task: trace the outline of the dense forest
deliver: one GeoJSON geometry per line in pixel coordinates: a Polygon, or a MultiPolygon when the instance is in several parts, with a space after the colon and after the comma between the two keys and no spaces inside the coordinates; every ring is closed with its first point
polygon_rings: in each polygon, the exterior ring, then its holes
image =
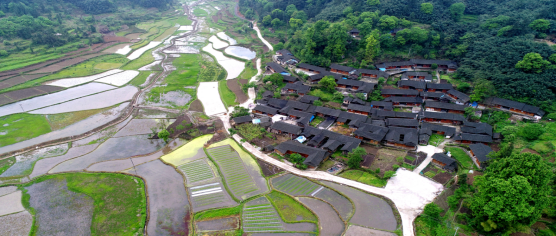
{"type": "Polygon", "coordinates": [[[133,25],[138,22],[151,19],[155,16],[145,11],[137,11],[136,8],[158,8],[165,11],[173,0],[160,0],[156,1],[142,0],[72,0],[58,1],[36,0],[0,0],[0,38],[6,47],[12,44],[9,40],[32,40],[32,44],[36,45],[61,46],[79,39],[89,39],[90,44],[102,41],[102,36],[93,34],[98,31],[97,27],[101,25],[106,27],[110,30],[116,30],[123,25],[133,25]],[[114,16],[100,18],[92,17],[94,15],[114,12],[114,16]]]}
{"type": "Polygon", "coordinates": [[[497,91],[487,90],[486,94],[480,94],[479,99],[492,95],[524,102],[538,106],[549,112],[556,112],[556,53],[556,47],[548,45],[556,33],[556,0],[535,0],[531,1],[515,0],[434,0],[430,1],[408,0],[351,0],[347,1],[313,0],[302,1],[286,0],[267,1],[263,0],[240,0],[240,11],[247,17],[258,20],[259,24],[273,29],[280,41],[275,48],[287,48],[305,62],[322,66],[337,62],[358,68],[373,68],[375,63],[389,61],[406,60],[410,58],[448,59],[457,61],[460,67],[454,78],[476,85],[479,80],[484,88],[495,87],[497,91]],[[346,33],[354,28],[360,31],[359,37],[353,38],[346,33]]]}

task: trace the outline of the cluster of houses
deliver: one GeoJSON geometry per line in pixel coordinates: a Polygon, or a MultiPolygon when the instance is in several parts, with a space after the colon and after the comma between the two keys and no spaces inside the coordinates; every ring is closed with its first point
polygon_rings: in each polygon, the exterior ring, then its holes
{"type": "MultiPolygon", "coordinates": [[[[286,85],[282,90],[282,94],[299,94],[298,100],[285,100],[273,98],[273,92],[263,93],[263,98],[256,101],[256,107],[252,109],[253,115],[232,119],[235,125],[250,122],[260,124],[273,133],[287,135],[292,139],[277,145],[272,149],[281,155],[298,153],[306,158],[305,164],[314,168],[336,151],[349,152],[359,146],[361,142],[413,150],[420,144],[427,144],[433,134],[443,135],[457,143],[470,145],[472,159],[477,166],[483,167],[490,149],[487,145],[502,138],[499,133],[494,133],[492,126],[484,123],[468,122],[463,115],[466,107],[471,106],[469,96],[454,89],[451,84],[432,83],[432,76],[425,72],[407,71],[401,77],[397,89],[382,89],[381,93],[385,100],[368,102],[352,96],[346,96],[343,101],[341,110],[314,105],[318,97],[308,95],[313,85],[326,76],[334,77],[337,84],[337,90],[346,94],[361,93],[366,95],[373,92],[378,87],[376,83],[364,82],[359,79],[366,77],[370,78],[389,77],[388,73],[378,70],[355,69],[350,67],[334,64],[330,65],[330,70],[320,67],[303,63],[297,64],[298,60],[287,50],[280,50],[274,58],[276,62],[267,63],[267,72],[283,74],[286,85]],[[305,83],[292,76],[282,65],[292,66],[297,65],[296,69],[306,72],[311,75],[305,83]],[[351,131],[351,135],[343,135],[327,130],[332,125],[343,126],[351,131]],[[318,116],[323,120],[316,128],[308,124],[318,116]],[[402,112],[394,111],[394,107],[402,107],[411,108],[412,112],[402,112]],[[460,131],[456,132],[458,125],[460,131]]],[[[482,104],[472,104],[478,107],[491,107],[538,120],[545,114],[542,110],[534,106],[499,98],[489,98],[482,104]]],[[[450,61],[428,60],[415,60],[405,62],[383,63],[376,66],[385,70],[409,68],[430,68],[433,63],[449,71],[457,68],[456,64],[450,61]]],[[[437,154],[434,163],[448,170],[456,169],[455,160],[445,154],[437,154]]]]}

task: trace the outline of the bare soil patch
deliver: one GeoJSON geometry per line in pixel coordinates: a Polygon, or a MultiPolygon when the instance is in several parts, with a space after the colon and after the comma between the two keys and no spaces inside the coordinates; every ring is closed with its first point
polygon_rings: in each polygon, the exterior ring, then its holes
{"type": "Polygon", "coordinates": [[[126,44],[119,44],[109,48],[102,52],[109,53],[116,53],[116,51],[117,51],[126,47],[126,46],[130,46],[133,44],[130,43],[126,44]]]}
{"type": "Polygon", "coordinates": [[[396,159],[398,157],[405,157],[407,152],[408,151],[395,150],[383,148],[377,152],[377,157],[373,162],[370,168],[374,170],[378,168],[380,169],[380,173],[378,173],[379,177],[383,177],[385,172],[388,171],[393,170],[392,166],[398,163],[396,159]]]}
{"type": "Polygon", "coordinates": [[[222,16],[221,10],[217,12],[218,13],[212,16],[212,20],[214,23],[218,23],[219,20],[222,16]]]}
{"type": "Polygon", "coordinates": [[[45,76],[47,74],[34,74],[32,75],[20,75],[0,82],[0,89],[4,89],[10,87],[32,80],[45,76]]]}
{"type": "Polygon", "coordinates": [[[65,60],[45,67],[35,71],[31,72],[32,74],[45,73],[50,73],[58,71],[67,67],[72,66],[87,60],[91,58],[103,55],[103,53],[94,53],[96,54],[91,54],[70,59],[65,60]]]}
{"type": "Polygon", "coordinates": [[[483,173],[481,172],[474,171],[474,173],[468,173],[467,176],[467,184],[472,185],[473,185],[476,175],[477,176],[483,175],[483,173]]]}
{"type": "Polygon", "coordinates": [[[351,129],[338,125],[336,125],[330,128],[330,130],[334,132],[339,133],[344,135],[348,135],[348,136],[352,133],[351,129]]]}
{"type": "Polygon", "coordinates": [[[267,163],[257,158],[256,160],[261,168],[264,175],[266,177],[270,176],[283,172],[283,170],[282,169],[275,166],[267,163]]]}
{"type": "Polygon", "coordinates": [[[12,91],[5,93],[0,96],[0,105],[3,105],[8,103],[15,102],[29,98],[45,94],[62,90],[64,88],[54,86],[46,85],[41,85],[41,86],[13,91],[12,91]]]}
{"type": "Polygon", "coordinates": [[[523,153],[531,153],[535,154],[540,155],[537,151],[527,148],[524,149],[520,152],[523,153]]]}
{"type": "Polygon", "coordinates": [[[239,219],[236,217],[226,217],[228,218],[223,218],[211,220],[203,221],[196,222],[197,228],[200,231],[211,231],[216,230],[214,231],[226,230],[237,229],[239,226],[239,219]]]}
{"type": "Polygon", "coordinates": [[[167,127],[167,129],[170,133],[170,137],[173,138],[180,136],[178,135],[186,131],[185,127],[192,123],[190,119],[187,115],[184,114],[177,116],[174,122],[167,127]],[[184,127],[182,130],[178,129],[178,126],[181,125],[180,128],[183,127],[184,127]]]}
{"type": "Polygon", "coordinates": [[[202,103],[197,99],[195,100],[190,104],[189,109],[189,110],[194,111],[203,112],[204,110],[202,103]]]}
{"type": "Polygon", "coordinates": [[[495,152],[498,152],[500,150],[499,143],[492,143],[490,145],[489,143],[489,147],[495,152]]]}
{"type": "Polygon", "coordinates": [[[434,176],[433,179],[434,180],[439,183],[443,184],[443,185],[445,184],[453,177],[451,173],[446,172],[444,173],[440,173],[434,176]]]}
{"type": "Polygon", "coordinates": [[[236,99],[239,104],[246,102],[248,99],[247,95],[245,94],[241,88],[238,83],[238,79],[236,78],[237,79],[228,80],[226,81],[228,88],[236,95],[236,99]]]}
{"type": "Polygon", "coordinates": [[[239,82],[244,85],[248,83],[250,81],[246,79],[240,79],[239,82]]]}
{"type": "Polygon", "coordinates": [[[139,38],[140,34],[141,35],[145,33],[131,33],[133,34],[128,34],[124,37],[130,40],[136,39],[139,38]]]}
{"type": "Polygon", "coordinates": [[[361,164],[362,167],[367,168],[367,169],[371,167],[372,164],[376,157],[376,156],[372,154],[368,154],[363,156],[363,162],[361,164]]]}
{"type": "Polygon", "coordinates": [[[379,149],[378,147],[369,145],[368,144],[364,144],[360,146],[363,148],[364,148],[367,153],[367,154],[371,154],[376,155],[379,149]]]}
{"type": "Polygon", "coordinates": [[[121,37],[109,35],[104,35],[103,38],[105,42],[128,42],[131,40],[125,37],[121,37]]]}

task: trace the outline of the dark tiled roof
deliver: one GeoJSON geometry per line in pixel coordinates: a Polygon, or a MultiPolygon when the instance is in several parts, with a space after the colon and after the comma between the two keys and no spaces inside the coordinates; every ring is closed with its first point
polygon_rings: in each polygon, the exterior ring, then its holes
{"type": "Polygon", "coordinates": [[[429,89],[447,90],[453,89],[453,88],[452,84],[446,83],[447,84],[435,83],[426,83],[426,88],[429,89]]]}
{"type": "Polygon", "coordinates": [[[411,59],[410,61],[414,63],[415,64],[431,64],[444,65],[448,66],[448,68],[457,68],[457,63],[453,61],[445,60],[435,60],[417,59],[411,59]]]}
{"type": "Polygon", "coordinates": [[[467,133],[459,133],[461,134],[457,134],[454,138],[454,140],[459,141],[465,141],[480,142],[484,142],[488,143],[492,142],[492,136],[488,135],[473,134],[467,133]]]}
{"type": "Polygon", "coordinates": [[[369,106],[360,105],[351,103],[351,104],[348,105],[347,109],[349,110],[353,110],[363,112],[371,112],[371,107],[369,106]]]}
{"type": "Polygon", "coordinates": [[[491,105],[499,105],[505,107],[513,108],[519,110],[535,114],[536,115],[542,116],[546,113],[544,111],[537,107],[533,106],[523,103],[509,100],[495,97],[490,97],[492,98],[487,98],[485,101],[486,104],[491,105]]]}
{"type": "Polygon", "coordinates": [[[415,64],[409,61],[401,61],[399,62],[385,62],[380,64],[376,64],[376,67],[379,68],[385,68],[393,66],[411,66],[415,64]]]}
{"type": "Polygon", "coordinates": [[[271,128],[277,130],[291,134],[299,135],[301,132],[301,127],[283,122],[281,121],[279,121],[272,124],[271,128]]]}
{"type": "Polygon", "coordinates": [[[398,87],[409,86],[407,87],[412,87],[416,89],[425,89],[426,87],[426,83],[423,81],[405,80],[402,80],[398,81],[398,87]]]}
{"type": "Polygon", "coordinates": [[[392,111],[381,110],[377,109],[373,109],[372,112],[373,118],[380,119],[391,118],[389,117],[395,118],[396,116],[396,112],[392,111]]]}
{"type": "Polygon", "coordinates": [[[299,98],[299,102],[310,104],[311,104],[315,101],[319,99],[318,97],[309,95],[305,95],[299,98]]]}
{"type": "Polygon", "coordinates": [[[368,118],[367,116],[358,114],[351,113],[343,111],[340,114],[338,119],[337,120],[337,121],[345,123],[348,121],[360,121],[365,122],[368,118]]]}
{"type": "Polygon", "coordinates": [[[304,164],[312,166],[317,166],[330,154],[323,149],[306,146],[294,140],[288,140],[288,141],[281,143],[274,148],[282,153],[286,153],[289,151],[296,153],[308,155],[304,162],[304,164]]]}
{"type": "Polygon", "coordinates": [[[447,156],[446,154],[440,153],[435,153],[432,157],[433,159],[437,161],[445,164],[444,168],[447,169],[451,170],[455,170],[457,166],[457,164],[456,160],[452,158],[447,156]]]}
{"type": "Polygon", "coordinates": [[[363,85],[358,88],[356,92],[365,93],[371,93],[375,88],[377,84],[373,83],[367,83],[363,82],[363,85]]]}
{"type": "Polygon", "coordinates": [[[392,102],[380,101],[373,101],[372,100],[371,105],[373,108],[380,107],[384,107],[384,110],[392,110],[393,108],[392,102]]]}
{"type": "Polygon", "coordinates": [[[264,113],[274,115],[278,113],[278,109],[277,109],[262,105],[258,105],[252,110],[257,111],[259,111],[264,113]]]}
{"type": "MultiPolygon", "coordinates": [[[[421,130],[426,130],[440,132],[444,132],[445,137],[446,136],[450,136],[450,137],[455,135],[456,130],[454,127],[450,127],[446,126],[433,124],[427,123],[422,123],[421,126],[421,130]]],[[[430,136],[430,133],[429,134],[430,136]]]]}
{"type": "Polygon", "coordinates": [[[372,140],[378,141],[378,142],[382,141],[388,132],[389,129],[384,127],[377,126],[368,124],[366,124],[355,131],[354,130],[354,135],[355,135],[366,138],[372,140]]]}
{"type": "Polygon", "coordinates": [[[250,122],[252,121],[252,117],[249,115],[245,115],[247,116],[242,116],[234,118],[233,117],[233,121],[237,124],[240,124],[250,122]]]}
{"type": "Polygon", "coordinates": [[[312,105],[304,103],[303,103],[299,101],[289,100],[286,106],[288,106],[298,110],[305,111],[312,105]]]}
{"type": "Polygon", "coordinates": [[[311,113],[295,110],[291,109],[287,114],[289,116],[294,116],[298,119],[295,121],[304,125],[304,126],[309,124],[311,120],[311,119],[314,115],[311,113]]]}
{"type": "Polygon", "coordinates": [[[299,68],[308,69],[310,70],[323,72],[327,70],[325,68],[312,65],[305,63],[301,63],[296,66],[299,68]]]}
{"type": "Polygon", "coordinates": [[[318,106],[317,108],[316,106],[315,112],[330,116],[335,117],[339,117],[341,110],[338,110],[324,107],[318,106]]]}
{"type": "Polygon", "coordinates": [[[463,126],[461,128],[461,132],[464,133],[479,134],[492,135],[493,133],[493,127],[490,125],[486,123],[482,123],[470,122],[465,121],[463,126]]]}
{"type": "Polygon", "coordinates": [[[458,101],[465,103],[469,102],[470,101],[470,97],[467,95],[461,92],[454,89],[452,89],[447,92],[447,93],[452,95],[458,98],[458,101]]]}
{"type": "Polygon", "coordinates": [[[351,33],[357,33],[361,32],[357,29],[355,28],[349,31],[351,33]]]}
{"type": "Polygon", "coordinates": [[[263,92],[262,97],[265,98],[270,98],[274,96],[274,92],[270,91],[266,90],[268,91],[263,92]]]}
{"type": "Polygon", "coordinates": [[[417,129],[409,128],[393,127],[389,127],[389,131],[385,137],[386,141],[402,144],[409,146],[414,146],[418,145],[418,133],[417,129]]]}
{"type": "Polygon", "coordinates": [[[481,143],[477,143],[479,144],[473,144],[469,145],[469,146],[471,150],[478,160],[481,163],[486,161],[490,159],[490,158],[487,157],[488,154],[493,151],[490,147],[481,143]]]}
{"type": "Polygon", "coordinates": [[[447,96],[443,93],[439,92],[420,92],[420,97],[425,98],[441,98],[447,96]]]}
{"type": "Polygon", "coordinates": [[[286,72],[286,71],[283,67],[276,63],[272,62],[268,62],[266,65],[271,68],[277,73],[286,72]]]}
{"type": "Polygon", "coordinates": [[[292,84],[286,84],[286,86],[282,89],[287,90],[291,90],[289,89],[296,91],[296,93],[299,93],[304,94],[310,91],[311,86],[302,85],[304,84],[300,81],[299,81],[292,84]]]}
{"type": "Polygon", "coordinates": [[[389,118],[387,119],[386,120],[386,124],[389,128],[390,126],[407,127],[412,127],[417,128],[419,125],[419,121],[416,119],[411,119],[393,118],[389,118]]]}
{"type": "Polygon", "coordinates": [[[331,69],[334,69],[342,71],[350,72],[355,70],[357,70],[351,67],[341,65],[333,63],[330,66],[331,69]]]}
{"type": "Polygon", "coordinates": [[[404,112],[395,112],[395,117],[398,118],[413,119],[417,119],[418,117],[418,113],[404,112]]]}
{"type": "Polygon", "coordinates": [[[409,79],[409,76],[423,76],[425,77],[424,80],[432,80],[432,75],[426,72],[405,72],[401,77],[402,80],[406,80],[409,79]]]}
{"type": "Polygon", "coordinates": [[[267,105],[275,108],[280,109],[281,109],[285,107],[287,105],[288,101],[286,100],[273,98],[269,98],[268,101],[267,105]]]}
{"type": "Polygon", "coordinates": [[[294,82],[298,80],[296,77],[292,76],[283,76],[283,80],[289,82],[294,82]]]}
{"type": "Polygon", "coordinates": [[[437,108],[442,109],[460,111],[464,111],[467,106],[463,105],[459,105],[451,103],[437,102],[430,101],[425,104],[425,107],[437,108]]]}
{"type": "Polygon", "coordinates": [[[381,92],[381,94],[386,95],[413,95],[417,96],[419,95],[419,91],[410,89],[382,89],[381,92]]]}
{"type": "Polygon", "coordinates": [[[459,121],[463,122],[465,119],[462,115],[450,113],[429,112],[428,112],[423,112],[422,118],[442,119],[446,120],[459,121]]]}
{"type": "Polygon", "coordinates": [[[353,86],[357,86],[357,87],[365,85],[363,84],[365,83],[357,80],[344,79],[341,79],[336,81],[336,82],[338,85],[353,86]]]}
{"type": "Polygon", "coordinates": [[[277,53],[277,54],[286,55],[293,55],[289,50],[285,49],[280,49],[282,50],[278,50],[277,53]]]}
{"type": "Polygon", "coordinates": [[[383,100],[389,102],[402,103],[422,103],[423,101],[421,97],[388,97],[383,100]]]}
{"type": "Polygon", "coordinates": [[[378,70],[360,69],[358,69],[357,72],[362,74],[377,75],[377,77],[389,78],[389,74],[385,72],[378,70]]]}

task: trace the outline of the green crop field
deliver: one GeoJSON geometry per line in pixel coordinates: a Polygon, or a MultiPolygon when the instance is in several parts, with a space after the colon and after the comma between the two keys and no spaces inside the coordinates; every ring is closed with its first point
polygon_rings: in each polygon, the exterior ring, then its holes
{"type": "Polygon", "coordinates": [[[47,120],[44,115],[39,115],[23,113],[18,113],[20,114],[16,114],[5,116],[0,118],[0,133],[4,134],[0,140],[0,146],[4,146],[12,144],[36,137],[46,133],[51,132],[51,128],[47,120]]]}
{"type": "Polygon", "coordinates": [[[269,199],[273,204],[278,211],[282,218],[287,222],[294,222],[305,221],[318,222],[317,217],[313,213],[300,203],[293,198],[285,194],[281,193],[277,191],[273,191],[267,195],[269,199]]]}
{"type": "Polygon", "coordinates": [[[147,78],[152,74],[154,73],[153,78],[153,79],[158,75],[155,75],[159,72],[145,71],[140,71],[139,75],[134,78],[130,83],[130,84],[135,86],[137,87],[141,87],[141,85],[145,83],[147,78]]]}
{"type": "Polygon", "coordinates": [[[345,178],[360,182],[369,185],[379,187],[383,187],[387,184],[387,180],[382,179],[373,174],[370,173],[365,171],[357,170],[348,170],[343,172],[338,176],[345,178]]]}
{"type": "Polygon", "coordinates": [[[307,196],[311,194],[316,190],[320,188],[321,186],[310,181],[304,178],[299,177],[292,174],[286,174],[288,175],[281,176],[274,179],[272,181],[274,188],[282,192],[288,193],[288,194],[296,196],[307,196]]]}
{"type": "Polygon", "coordinates": [[[14,164],[16,163],[15,157],[11,157],[9,158],[8,158],[0,160],[0,175],[6,171],[8,169],[14,164]]]}
{"type": "Polygon", "coordinates": [[[236,101],[236,95],[228,88],[226,80],[222,80],[218,82],[219,84],[219,89],[220,95],[224,104],[226,107],[233,106],[238,104],[236,101]]]}
{"type": "Polygon", "coordinates": [[[473,167],[473,163],[471,158],[466,152],[459,148],[453,147],[449,147],[445,149],[450,152],[452,156],[452,158],[456,159],[462,166],[465,169],[472,169],[473,167]]]}
{"type": "Polygon", "coordinates": [[[230,145],[223,146],[207,149],[207,151],[211,158],[215,161],[219,168],[225,179],[226,184],[234,196],[239,199],[242,196],[247,194],[259,190],[252,178],[247,171],[242,160],[237,153],[230,145]]]}
{"type": "Polygon", "coordinates": [[[284,227],[282,222],[277,212],[274,208],[272,204],[265,197],[261,197],[250,202],[255,202],[256,200],[256,205],[249,205],[249,203],[245,204],[243,209],[242,218],[242,227],[245,232],[272,232],[283,231],[284,227]]]}
{"type": "Polygon", "coordinates": [[[211,167],[206,163],[207,162],[203,159],[194,161],[178,166],[178,168],[186,175],[187,181],[188,183],[192,183],[209,179],[214,177],[214,172],[213,174],[211,167]]]}
{"type": "MultiPolygon", "coordinates": [[[[86,194],[94,200],[94,209],[91,230],[91,235],[121,235],[124,231],[131,235],[138,234],[142,234],[146,220],[146,202],[145,187],[143,179],[127,175],[108,173],[71,173],[67,174],[48,175],[41,177],[29,183],[22,185],[24,187],[50,179],[66,180],[68,189],[74,192],[86,194]]],[[[39,197],[35,196],[24,195],[22,200],[24,205],[29,209],[29,197],[39,197]]],[[[39,225],[32,225],[35,229],[39,225]]]]}

